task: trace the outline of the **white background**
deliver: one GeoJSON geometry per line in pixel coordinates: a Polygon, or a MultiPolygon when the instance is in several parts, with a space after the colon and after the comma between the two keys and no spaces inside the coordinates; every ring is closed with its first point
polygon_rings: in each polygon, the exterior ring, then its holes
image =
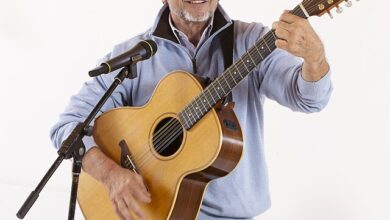
{"type": "MultiPolygon", "coordinates": [[[[295,113],[270,101],[266,101],[265,128],[267,162],[269,166],[271,192],[273,204],[271,209],[255,219],[262,220],[278,220],[283,219],[296,220],[390,220],[390,119],[389,34],[388,1],[366,0],[355,4],[340,15],[334,13],[335,19],[331,20],[328,16],[310,19],[325,44],[328,58],[333,70],[334,93],[328,107],[320,113],[310,114],[295,113]]],[[[69,100],[70,96],[78,91],[84,81],[88,79],[87,71],[95,66],[96,60],[111,50],[112,46],[129,38],[151,26],[162,3],[158,0],[137,1],[123,0],[102,1],[92,0],[77,1],[29,0],[2,1],[0,5],[0,98],[1,102],[0,127],[0,219],[16,219],[15,214],[27,196],[32,191],[56,157],[56,152],[52,147],[48,133],[69,100]]],[[[66,219],[71,178],[70,171],[70,162],[66,161],[60,167],[25,219],[66,219]]],[[[249,0],[227,1],[220,1],[232,18],[247,21],[260,21],[268,25],[278,18],[283,9],[292,9],[299,1],[274,0],[270,1],[249,0]]],[[[78,211],[76,219],[83,219],[78,211]]]]}

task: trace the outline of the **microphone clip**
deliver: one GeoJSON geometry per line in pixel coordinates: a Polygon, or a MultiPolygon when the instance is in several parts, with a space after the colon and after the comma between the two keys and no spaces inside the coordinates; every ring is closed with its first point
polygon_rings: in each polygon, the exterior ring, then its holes
{"type": "MultiPolygon", "coordinates": [[[[131,60],[130,64],[125,66],[121,71],[125,71],[127,72],[126,74],[126,78],[131,79],[133,79],[137,77],[137,66],[136,64],[138,60],[135,60],[133,59],[137,57],[132,57],[131,60]]],[[[140,55],[139,57],[142,59],[142,58],[140,55]]]]}

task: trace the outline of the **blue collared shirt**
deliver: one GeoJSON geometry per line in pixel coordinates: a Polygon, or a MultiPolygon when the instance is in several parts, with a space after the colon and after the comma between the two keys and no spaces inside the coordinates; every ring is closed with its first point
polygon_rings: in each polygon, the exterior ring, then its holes
{"type": "MultiPolygon", "coordinates": [[[[235,169],[227,176],[215,180],[210,183],[204,196],[199,219],[249,219],[260,214],[270,207],[270,197],[268,185],[268,177],[264,153],[263,119],[264,115],[263,108],[265,98],[271,99],[295,111],[311,113],[319,111],[325,107],[331,95],[332,87],[329,73],[317,82],[307,82],[301,77],[302,60],[293,56],[277,48],[231,91],[235,102],[234,111],[240,123],[243,132],[244,148],[242,159],[235,169]]],[[[223,54],[219,40],[219,33],[233,22],[219,5],[214,17],[214,27],[209,36],[196,50],[193,58],[187,48],[179,43],[177,38],[168,33],[173,32],[169,24],[169,10],[165,5],[161,10],[153,27],[142,34],[115,46],[111,52],[101,60],[107,60],[125,52],[141,40],[148,39],[154,40],[159,48],[157,52],[152,58],[137,64],[138,78],[131,80],[126,80],[120,85],[102,108],[102,112],[121,106],[144,106],[150,98],[159,81],[169,73],[176,70],[181,70],[194,73],[194,57],[197,62],[196,69],[197,75],[214,79],[224,71],[223,54]]],[[[69,134],[77,122],[83,121],[112,82],[118,71],[96,77],[92,80],[85,83],[79,92],[72,97],[69,104],[61,115],[58,122],[51,130],[51,137],[54,145],[58,148],[62,142],[69,134]]],[[[235,43],[233,55],[234,61],[238,60],[255,42],[269,30],[260,23],[247,23],[239,21],[234,21],[234,37],[235,43]]],[[[96,145],[91,137],[82,139],[88,149],[96,145]]]]}
{"type": "Polygon", "coordinates": [[[195,57],[195,56],[197,49],[201,47],[202,45],[210,36],[211,31],[213,27],[213,17],[211,17],[206,28],[205,29],[202,34],[200,40],[197,45],[195,45],[192,43],[191,43],[186,34],[185,34],[174,26],[171,16],[169,16],[169,23],[172,30],[179,43],[183,46],[188,49],[189,54],[193,57],[195,57]]]}

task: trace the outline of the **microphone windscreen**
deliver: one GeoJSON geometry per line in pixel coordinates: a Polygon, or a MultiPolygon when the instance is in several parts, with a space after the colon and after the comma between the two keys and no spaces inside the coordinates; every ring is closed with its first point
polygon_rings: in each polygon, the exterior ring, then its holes
{"type": "Polygon", "coordinates": [[[157,51],[157,47],[156,43],[152,40],[145,40],[141,42],[146,44],[144,44],[145,46],[145,48],[147,48],[148,52],[151,52],[147,54],[151,54],[147,57],[149,58],[154,55],[157,51]]]}

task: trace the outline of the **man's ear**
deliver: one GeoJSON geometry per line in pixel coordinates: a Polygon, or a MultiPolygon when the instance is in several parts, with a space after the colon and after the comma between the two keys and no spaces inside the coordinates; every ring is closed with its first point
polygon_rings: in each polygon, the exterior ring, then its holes
{"type": "Polygon", "coordinates": [[[165,4],[167,3],[167,0],[162,0],[162,3],[165,4]]]}

